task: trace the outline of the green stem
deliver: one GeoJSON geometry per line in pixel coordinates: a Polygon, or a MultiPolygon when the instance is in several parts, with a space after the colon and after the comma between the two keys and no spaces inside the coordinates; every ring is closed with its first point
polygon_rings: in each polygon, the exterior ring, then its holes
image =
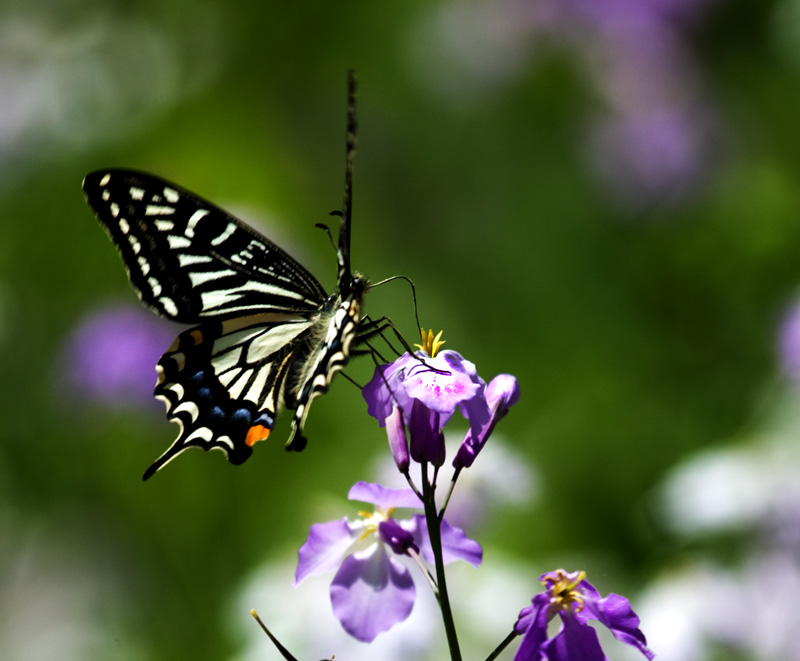
{"type": "Polygon", "coordinates": [[[487,657],[486,661],[492,661],[498,657],[505,649],[518,635],[515,630],[512,630],[508,635],[492,653],[487,657]]]}
{"type": "Polygon", "coordinates": [[[434,497],[434,489],[428,480],[427,471],[427,465],[423,463],[423,502],[430,541],[435,561],[436,579],[438,586],[437,599],[441,610],[452,661],[462,661],[454,622],[450,605],[444,568],[441,538],[441,530],[434,497]]]}

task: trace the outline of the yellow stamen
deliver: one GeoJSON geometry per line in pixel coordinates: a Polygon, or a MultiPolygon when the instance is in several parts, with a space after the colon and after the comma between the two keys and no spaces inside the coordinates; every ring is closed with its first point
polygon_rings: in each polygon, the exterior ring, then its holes
{"type": "Polygon", "coordinates": [[[576,612],[580,612],[583,608],[584,604],[584,599],[583,595],[577,588],[581,581],[585,579],[585,571],[567,572],[563,569],[559,569],[547,575],[541,582],[551,596],[551,608],[558,610],[565,610],[573,608],[573,603],[576,612]]]}
{"type": "Polygon", "coordinates": [[[363,510],[359,511],[359,515],[364,519],[365,526],[359,537],[359,541],[362,541],[372,534],[377,533],[378,529],[380,523],[389,519],[394,511],[393,507],[388,508],[385,510],[379,507],[375,511],[371,513],[363,510]]]}
{"type": "Polygon", "coordinates": [[[428,331],[427,336],[424,330],[420,329],[422,344],[415,344],[414,346],[427,354],[431,358],[435,357],[441,347],[446,342],[440,338],[443,336],[443,330],[441,331],[434,337],[432,329],[428,331]]]}

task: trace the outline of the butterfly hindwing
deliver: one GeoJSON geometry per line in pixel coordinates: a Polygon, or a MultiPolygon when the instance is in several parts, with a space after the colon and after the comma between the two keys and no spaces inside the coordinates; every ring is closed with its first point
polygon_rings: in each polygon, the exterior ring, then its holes
{"type": "Polygon", "coordinates": [[[221,322],[208,323],[183,332],[159,361],[157,366],[158,380],[154,395],[166,403],[168,419],[178,422],[181,430],[173,445],[145,472],[145,479],[186,449],[193,447],[222,450],[232,464],[241,464],[250,456],[255,442],[266,439],[274,425],[281,398],[293,360],[301,362],[307,346],[306,342],[312,323],[301,318],[278,317],[274,315],[255,315],[221,322]]]}

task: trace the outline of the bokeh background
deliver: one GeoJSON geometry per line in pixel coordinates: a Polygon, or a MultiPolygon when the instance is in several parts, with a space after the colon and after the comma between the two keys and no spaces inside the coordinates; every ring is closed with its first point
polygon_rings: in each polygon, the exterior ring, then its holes
{"type": "MultiPolygon", "coordinates": [[[[661,660],[800,660],[797,599],[800,577],[800,8],[798,0],[452,0],[396,3],[301,3],[11,0],[0,7],[0,657],[6,659],[278,659],[247,611],[254,607],[300,659],[445,659],[432,599],[421,582],[413,620],[368,646],[350,642],[331,615],[325,578],[291,589],[297,550],[312,523],[356,514],[359,506],[344,499],[350,484],[385,474],[385,440],[355,388],[342,379],[312,409],[304,454],[286,454],[278,440],[260,445],[247,465],[232,467],[217,453],[188,452],[145,484],[139,476],[177,434],[151,396],[156,360],[179,330],[139,308],[115,252],[84,203],[79,184],[87,171],[110,166],[141,168],[182,184],[262,229],[332,288],[336,266],[327,237],[313,226],[342,203],[346,69],[359,75],[359,146],[355,178],[352,265],[375,280],[402,273],[416,282],[423,325],[444,330],[448,345],[475,362],[486,380],[503,371],[517,375],[523,395],[464,482],[462,524],[486,549],[483,569],[455,569],[451,586],[468,659],[484,659],[537,589],[536,576],[553,568],[585,569],[598,590],[629,595],[661,660]]],[[[409,288],[397,282],[369,292],[368,311],[390,316],[413,342],[415,333],[409,288]]],[[[361,384],[371,377],[372,363],[364,358],[347,370],[361,384]]],[[[611,641],[610,658],[630,658],[611,641]]],[[[272,438],[288,433],[285,416],[272,438]]]]}

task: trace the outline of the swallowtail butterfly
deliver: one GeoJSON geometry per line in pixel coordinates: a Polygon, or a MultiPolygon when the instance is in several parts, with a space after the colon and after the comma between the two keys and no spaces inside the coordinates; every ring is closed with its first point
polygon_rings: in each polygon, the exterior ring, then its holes
{"type": "Polygon", "coordinates": [[[301,433],[312,401],[327,390],[335,373],[347,363],[360,323],[366,280],[350,271],[350,234],[353,158],[355,150],[355,79],[351,72],[348,82],[349,92],[345,190],[340,227],[338,239],[338,289],[330,296],[307,270],[267,238],[215,205],[159,177],[131,170],[109,169],[89,173],[82,184],[86,199],[119,252],[132,284],[143,304],[168,319],[196,325],[180,334],[158,363],[155,396],[166,403],[167,418],[181,425],[177,439],[144,473],[145,480],[187,448],[221,449],[232,464],[241,464],[251,456],[253,444],[268,437],[281,407],[295,410],[287,449],[301,451],[307,442],[301,433]]]}

